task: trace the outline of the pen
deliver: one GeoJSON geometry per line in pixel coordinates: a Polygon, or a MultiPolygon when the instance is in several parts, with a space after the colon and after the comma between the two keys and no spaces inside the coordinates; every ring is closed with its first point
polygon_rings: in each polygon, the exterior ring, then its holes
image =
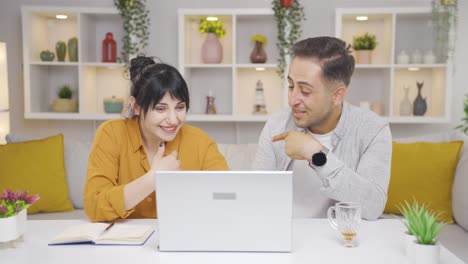
{"type": "Polygon", "coordinates": [[[112,222],[109,226],[107,226],[105,230],[104,231],[104,232],[109,230],[115,223],[116,222],[112,222]]]}

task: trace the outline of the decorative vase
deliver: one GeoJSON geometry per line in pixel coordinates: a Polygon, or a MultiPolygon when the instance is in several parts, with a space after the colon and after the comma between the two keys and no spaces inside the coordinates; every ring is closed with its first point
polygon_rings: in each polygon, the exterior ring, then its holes
{"type": "Polygon", "coordinates": [[[208,94],[208,96],[206,96],[206,107],[205,114],[217,114],[215,103],[215,97],[213,95],[211,89],[208,94]]]}
{"type": "Polygon", "coordinates": [[[358,64],[371,64],[372,62],[372,50],[355,50],[356,62],[358,64]]]}
{"type": "Polygon", "coordinates": [[[204,42],[202,46],[202,61],[205,63],[219,63],[221,62],[223,57],[223,53],[222,46],[216,34],[214,33],[208,33],[204,42]]]}
{"type": "Polygon", "coordinates": [[[26,229],[27,209],[24,209],[16,215],[5,218],[0,218],[0,242],[6,242],[15,241],[23,235],[26,229]]]}
{"type": "Polygon", "coordinates": [[[427,105],[426,98],[423,98],[421,95],[421,90],[423,86],[424,82],[417,82],[418,94],[414,101],[413,106],[413,114],[416,116],[422,116],[426,113],[427,109],[427,105]]]}
{"type": "Polygon", "coordinates": [[[69,61],[72,62],[77,62],[78,60],[78,39],[75,37],[68,39],[68,51],[69,61]]]}
{"type": "Polygon", "coordinates": [[[53,61],[55,57],[55,54],[52,52],[48,50],[45,50],[40,53],[40,57],[41,61],[53,61]]]}
{"type": "Polygon", "coordinates": [[[54,100],[51,106],[52,110],[53,110],[56,112],[77,112],[78,110],[78,103],[76,100],[72,99],[59,98],[54,100]]]}
{"type": "Polygon", "coordinates": [[[113,34],[111,32],[107,32],[105,38],[102,42],[102,62],[116,62],[116,42],[113,38],[113,34]]]}
{"type": "Polygon", "coordinates": [[[265,63],[267,59],[267,56],[262,43],[256,40],[255,45],[250,55],[250,61],[253,63],[265,63]]]}
{"type": "Polygon", "coordinates": [[[414,240],[412,245],[411,246],[412,253],[411,255],[412,263],[417,264],[439,264],[440,260],[440,243],[436,242],[436,244],[434,245],[425,245],[417,243],[418,242],[414,240]]]}
{"type": "Polygon", "coordinates": [[[405,93],[405,95],[403,99],[400,104],[400,116],[410,116],[412,112],[412,104],[408,97],[409,87],[405,85],[403,88],[405,93]]]}
{"type": "Polygon", "coordinates": [[[65,61],[66,51],[66,45],[64,41],[58,41],[56,44],[56,48],[57,60],[61,62],[65,61]]]}
{"type": "Polygon", "coordinates": [[[280,0],[280,6],[284,8],[288,8],[292,7],[293,1],[294,0],[280,0]]]}

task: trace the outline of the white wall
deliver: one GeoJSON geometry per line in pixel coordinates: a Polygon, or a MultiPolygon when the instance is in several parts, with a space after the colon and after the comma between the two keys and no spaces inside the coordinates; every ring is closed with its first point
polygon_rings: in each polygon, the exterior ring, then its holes
{"type": "MultiPolygon", "coordinates": [[[[26,120],[23,117],[24,113],[22,72],[21,67],[22,59],[21,14],[20,9],[21,5],[61,5],[65,2],[69,6],[113,6],[113,0],[77,0],[73,1],[53,0],[34,1],[30,0],[0,0],[0,41],[6,42],[8,47],[8,64],[9,94],[11,113],[11,132],[31,136],[44,136],[56,133],[64,133],[66,137],[84,140],[92,140],[96,126],[101,122],[87,121],[26,120]]],[[[159,56],[163,61],[177,66],[178,57],[177,52],[177,8],[271,8],[269,0],[154,0],[146,0],[151,18],[151,33],[147,55],[159,56]]],[[[430,0],[352,0],[301,0],[304,7],[307,19],[304,24],[303,31],[303,38],[324,35],[334,35],[334,20],[335,8],[358,7],[389,7],[426,6],[430,5],[430,0]]],[[[452,130],[463,116],[463,95],[468,92],[468,77],[464,63],[468,60],[468,35],[458,34],[455,62],[454,89],[452,103],[452,123],[440,125],[391,125],[393,136],[398,137],[452,130]]],[[[194,123],[210,134],[219,143],[256,142],[263,125],[258,123],[194,123]]],[[[459,1],[459,25],[468,25],[468,1],[459,1]]]]}

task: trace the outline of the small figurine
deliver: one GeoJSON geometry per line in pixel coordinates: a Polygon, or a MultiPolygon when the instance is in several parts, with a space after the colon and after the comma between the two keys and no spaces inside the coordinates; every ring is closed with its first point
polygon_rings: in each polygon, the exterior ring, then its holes
{"type": "Polygon", "coordinates": [[[208,114],[217,114],[216,109],[214,101],[215,101],[215,97],[212,95],[212,91],[210,90],[208,94],[208,96],[206,96],[206,109],[205,113],[208,114]]]}
{"type": "Polygon", "coordinates": [[[266,106],[264,97],[264,93],[263,84],[261,80],[258,80],[256,84],[255,95],[255,103],[253,109],[253,114],[267,114],[266,106]]]}

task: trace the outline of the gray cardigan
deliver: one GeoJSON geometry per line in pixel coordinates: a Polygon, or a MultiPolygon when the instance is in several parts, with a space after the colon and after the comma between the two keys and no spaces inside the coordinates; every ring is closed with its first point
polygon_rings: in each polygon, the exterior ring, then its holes
{"type": "MultiPolygon", "coordinates": [[[[350,201],[359,202],[362,207],[362,218],[369,220],[375,220],[382,214],[387,198],[387,194],[390,177],[390,171],[392,148],[392,138],[388,123],[372,112],[364,110],[344,102],[343,109],[339,122],[332,135],[333,151],[327,155],[327,162],[323,167],[314,169],[322,182],[320,189],[325,195],[337,201],[350,201]]],[[[254,170],[292,170],[291,160],[286,154],[284,141],[275,142],[271,141],[272,136],[290,130],[305,130],[295,126],[291,110],[273,114],[264,127],[260,137],[254,165],[254,170]]]]}

